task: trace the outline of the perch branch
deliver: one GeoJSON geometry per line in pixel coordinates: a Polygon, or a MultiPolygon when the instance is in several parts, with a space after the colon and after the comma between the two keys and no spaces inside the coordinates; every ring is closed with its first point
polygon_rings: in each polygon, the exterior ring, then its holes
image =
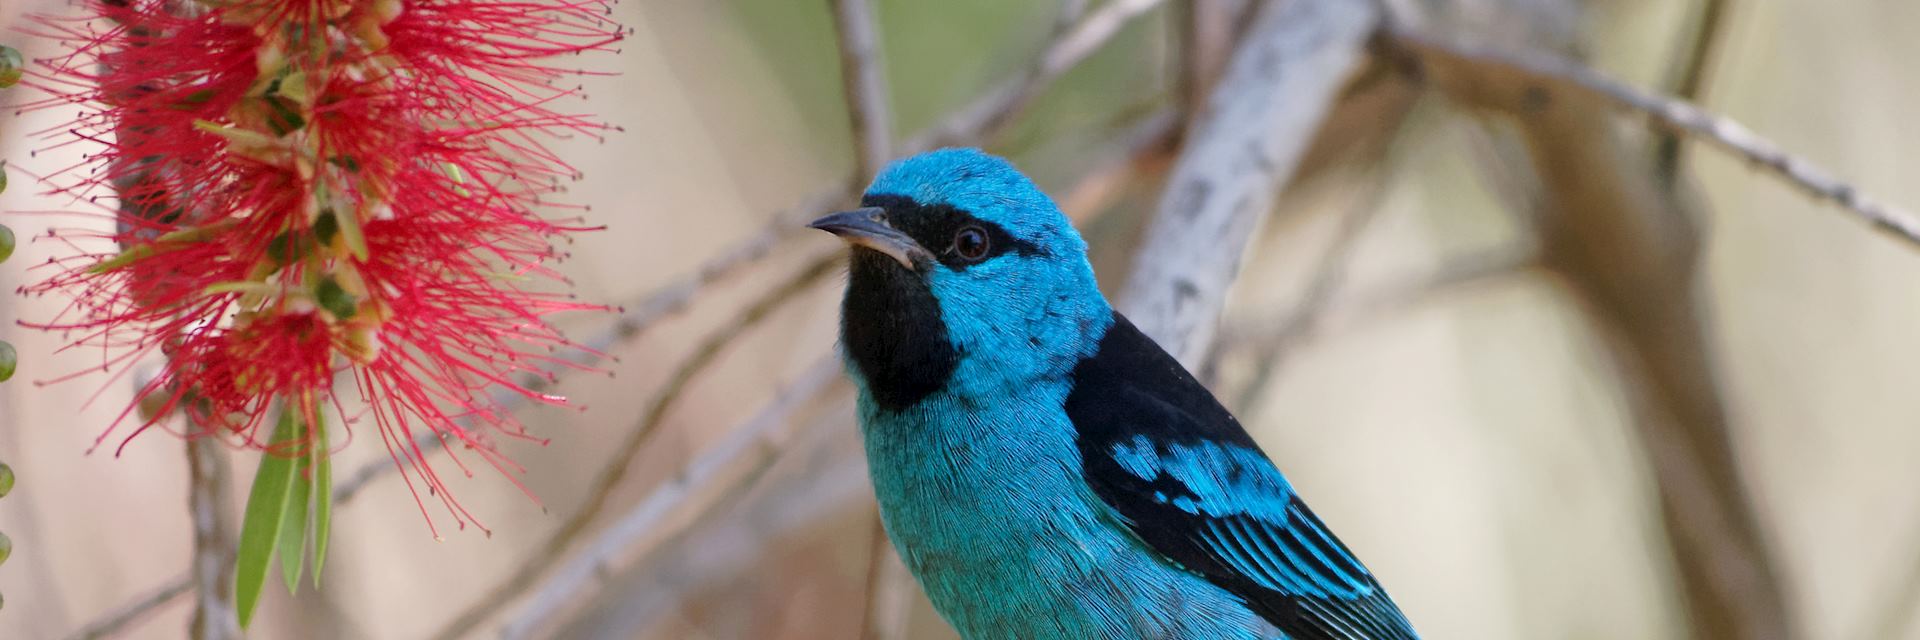
{"type": "Polygon", "coordinates": [[[1534,53],[1522,54],[1441,41],[1404,30],[1389,29],[1390,44],[1419,59],[1426,69],[1482,69],[1484,74],[1502,75],[1501,85],[1535,97],[1552,95],[1563,100],[1590,98],[1650,117],[1656,125],[1687,134],[1748,160],[1816,198],[1833,202],[1882,233],[1920,249],[1920,218],[1910,211],[1871,197],[1810,162],[1792,154],[1735,121],[1705,111],[1685,101],[1640,90],[1574,61],[1553,55],[1534,53]]]}
{"type": "Polygon", "coordinates": [[[874,175],[892,157],[891,142],[892,129],[884,67],[881,57],[880,39],[873,7],[869,0],[833,0],[832,5],[838,36],[837,40],[841,64],[841,76],[851,121],[851,133],[855,149],[854,188],[874,175]]]}
{"type": "Polygon", "coordinates": [[[840,361],[833,353],[819,358],[742,426],[731,430],[725,439],[686,465],[671,479],[663,483],[602,532],[577,555],[566,561],[529,598],[528,604],[503,627],[502,638],[521,638],[530,636],[553,617],[581,601],[580,592],[594,584],[619,559],[636,553],[633,549],[643,541],[669,535],[660,523],[695,497],[712,493],[708,485],[719,485],[722,493],[734,486],[744,485],[773,463],[783,438],[779,431],[793,421],[794,414],[830,387],[840,376],[840,361]]]}
{"type": "Polygon", "coordinates": [[[1119,301],[1122,309],[1140,328],[1191,368],[1208,352],[1227,290],[1237,275],[1242,255],[1276,198],[1276,191],[1288,180],[1346,80],[1360,61],[1364,46],[1380,17],[1375,3],[1344,0],[1295,0],[1263,5],[1236,53],[1174,168],[1119,301]]]}

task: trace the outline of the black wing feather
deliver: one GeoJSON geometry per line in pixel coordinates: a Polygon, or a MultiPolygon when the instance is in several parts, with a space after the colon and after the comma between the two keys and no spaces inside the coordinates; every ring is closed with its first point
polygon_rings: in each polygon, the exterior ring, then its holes
{"type": "Polygon", "coordinates": [[[1095,356],[1080,362],[1065,409],[1077,430],[1086,481],[1144,543],[1173,562],[1244,599],[1253,610],[1289,636],[1302,640],[1418,639],[1407,620],[1369,572],[1292,491],[1278,471],[1231,414],[1172,357],[1117,313],[1095,356]]]}

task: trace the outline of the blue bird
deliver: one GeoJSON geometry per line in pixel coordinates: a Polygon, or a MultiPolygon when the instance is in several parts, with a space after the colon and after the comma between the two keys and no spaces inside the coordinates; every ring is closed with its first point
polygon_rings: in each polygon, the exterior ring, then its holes
{"type": "Polygon", "coordinates": [[[860,423],[885,530],[942,615],[967,639],[1414,639],[1418,636],[1376,579],[1310,510],[1231,414],[1172,357],[1111,308],[1098,289],[1083,240],[1053,202],[1008,162],[973,149],[943,149],[898,161],[876,177],[857,210],[829,215],[810,224],[852,244],[841,322],[841,346],[849,375],[858,386],[860,423]]]}

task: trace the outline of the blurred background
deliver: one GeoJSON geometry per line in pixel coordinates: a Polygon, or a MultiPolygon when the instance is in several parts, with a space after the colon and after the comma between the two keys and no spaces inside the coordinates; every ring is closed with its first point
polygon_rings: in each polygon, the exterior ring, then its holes
{"type": "MultiPolygon", "coordinates": [[[[430,533],[404,484],[381,474],[337,510],[324,588],[290,597],[272,581],[251,635],[262,638],[418,638],[444,634],[603,638],[854,638],[895,623],[916,640],[954,637],[929,606],[885,564],[846,387],[830,364],[841,276],[795,277],[839,247],[829,235],[765,230],[833,207],[854,163],[830,3],[781,0],[627,0],[616,14],[632,31],[618,56],[581,57],[581,65],[620,74],[589,79],[587,108],[626,130],[606,141],[566,140],[557,148],[588,176],[571,193],[607,231],[582,236],[565,268],[584,297],[652,314],[613,333],[614,313],[561,318],[575,338],[612,337],[610,375],[566,375],[558,388],[587,410],[528,408],[521,417],[551,445],[508,444],[538,504],[492,472],[449,483],[487,529],[430,533]],[[608,468],[626,469],[579,539],[550,561],[539,550],[585,504],[608,468]],[[687,278],[756,237],[768,251],[691,290],[687,278]],[[621,447],[652,412],[660,426],[628,462],[621,447]],[[504,583],[528,593],[464,613],[504,583]],[[683,363],[710,352],[712,363],[679,385],[683,363]],[[529,561],[541,567],[532,581],[513,574],[529,561]],[[693,292],[682,306],[659,291],[693,292]]],[[[1660,458],[1675,449],[1651,437],[1642,401],[1665,356],[1615,357],[1646,310],[1605,322],[1575,268],[1548,255],[1567,240],[1515,156],[1513,124],[1423,88],[1377,47],[1347,85],[1248,253],[1205,376],[1322,516],[1367,561],[1427,638],[1689,638],[1687,587],[1661,507],[1660,458]]],[[[1666,157],[1642,117],[1618,117],[1601,127],[1698,227],[1693,288],[1653,302],[1703,330],[1692,344],[1712,367],[1704,392],[1722,409],[1734,467],[1795,637],[1853,640],[1920,637],[1920,402],[1913,401],[1920,378],[1920,255],[1736,157],[1699,145],[1666,157]]],[[[1904,0],[1598,0],[1512,3],[1574,9],[1540,14],[1553,45],[1632,85],[1693,98],[1891,203],[1920,204],[1911,104],[1920,103],[1920,75],[1901,70],[1919,54],[1920,4],[1904,0]]],[[[96,354],[56,353],[62,339],[14,325],[58,311],[56,298],[0,301],[0,337],[20,349],[20,374],[0,388],[0,456],[20,478],[0,510],[14,556],[0,568],[0,638],[56,638],[75,633],[181,580],[192,554],[184,444],[155,432],[120,454],[85,451],[130,399],[131,385],[99,376],[35,385],[98,361],[96,354]]],[[[983,142],[1034,176],[1080,222],[1107,290],[1117,291],[1157,204],[1193,94],[1187,1],[1136,15],[983,142]]],[[[896,141],[914,137],[1030,66],[1077,3],[1042,0],[879,1],[876,6],[896,141]]],[[[73,114],[0,112],[0,153],[13,173],[0,212],[45,209],[28,174],[69,165],[84,148],[38,154],[33,134],[73,114]]],[[[0,270],[0,291],[32,281],[56,244],[25,242],[45,219],[8,216],[23,246],[0,270]]],[[[116,631],[132,638],[184,636],[192,597],[175,597],[116,631]]],[[[17,27],[29,13],[76,11],[59,0],[5,0],[0,27],[17,27]]],[[[341,455],[337,475],[386,459],[379,442],[365,436],[341,455]]],[[[1519,9],[1433,21],[1467,37],[1519,9]]],[[[253,454],[231,454],[236,514],[255,463],[253,454]]],[[[49,55],[46,43],[5,32],[29,57],[49,55]]],[[[1708,555],[1745,543],[1707,538],[1687,547],[1708,555]]]]}

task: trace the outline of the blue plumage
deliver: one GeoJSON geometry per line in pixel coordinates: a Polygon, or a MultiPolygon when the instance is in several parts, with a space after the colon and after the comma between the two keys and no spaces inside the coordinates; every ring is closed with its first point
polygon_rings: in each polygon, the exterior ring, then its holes
{"type": "Polygon", "coordinates": [[[842,317],[842,344],[850,374],[860,389],[860,418],[886,531],[941,613],[967,638],[1084,639],[1416,638],[1408,623],[1365,567],[1321,524],[1232,416],[1173,359],[1111,308],[1099,292],[1080,237],[1050,200],[1008,163],[973,149],[946,149],[899,161],[877,177],[859,209],[814,222],[854,244],[842,317]]]}

